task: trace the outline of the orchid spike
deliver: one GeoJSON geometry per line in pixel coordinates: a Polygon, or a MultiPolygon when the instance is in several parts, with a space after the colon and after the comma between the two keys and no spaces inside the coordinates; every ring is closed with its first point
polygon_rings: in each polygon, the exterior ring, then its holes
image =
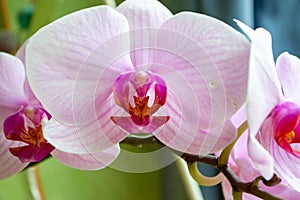
{"type": "Polygon", "coordinates": [[[207,154],[221,150],[236,138],[236,131],[229,119],[245,100],[249,46],[249,42],[238,32],[219,20],[200,14],[185,12],[174,15],[157,0],[126,0],[115,9],[105,6],[99,6],[85,9],[63,17],[44,27],[35,34],[27,49],[28,78],[33,90],[45,108],[57,122],[76,128],[72,131],[61,132],[54,127],[44,129],[44,137],[55,147],[66,152],[87,153],[100,151],[118,143],[131,134],[153,134],[166,145],[179,151],[197,154],[207,154]]]}
{"type": "Polygon", "coordinates": [[[300,174],[296,169],[300,168],[299,150],[300,134],[299,130],[300,108],[300,100],[299,96],[300,86],[299,82],[300,66],[300,60],[296,57],[286,52],[281,54],[278,58],[275,65],[273,57],[270,32],[262,28],[255,29],[255,31],[238,21],[239,26],[248,34],[250,32],[249,36],[252,41],[251,48],[247,102],[247,118],[250,132],[248,140],[248,151],[250,156],[256,167],[266,179],[270,179],[274,171],[282,178],[284,183],[298,192],[300,192],[300,186],[299,182],[300,174]],[[267,163],[275,163],[273,164],[265,164],[267,163]]]}
{"type": "Polygon", "coordinates": [[[1,129],[0,144],[0,179],[5,179],[17,173],[23,169],[31,162],[39,162],[51,154],[63,163],[69,166],[81,169],[97,169],[102,168],[109,164],[119,154],[119,148],[115,146],[102,152],[91,154],[78,154],[66,153],[55,148],[44,138],[43,131],[45,127],[48,123],[52,124],[54,123],[49,114],[42,106],[31,91],[26,78],[24,66],[22,60],[24,59],[26,43],[17,53],[20,58],[4,53],[0,52],[0,76],[1,80],[0,89],[0,125],[1,129]]]}

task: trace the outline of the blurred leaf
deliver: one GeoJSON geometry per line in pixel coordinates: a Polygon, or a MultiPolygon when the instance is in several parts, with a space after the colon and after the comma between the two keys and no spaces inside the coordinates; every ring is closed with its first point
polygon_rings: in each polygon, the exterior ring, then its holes
{"type": "MultiPolygon", "coordinates": [[[[54,159],[50,158],[39,165],[43,184],[47,199],[63,200],[65,199],[80,200],[85,199],[90,200],[95,199],[116,200],[114,199],[131,200],[171,200],[176,199],[185,200],[187,199],[181,179],[175,164],[173,164],[163,169],[157,171],[146,173],[125,173],[108,167],[104,169],[96,171],[83,171],[70,168],[63,165],[54,159]]],[[[128,163],[122,163],[125,165],[128,163]]]]}
{"type": "Polygon", "coordinates": [[[18,16],[19,23],[20,27],[24,29],[28,29],[29,27],[31,18],[34,10],[34,6],[33,5],[29,5],[23,8],[23,9],[19,11],[18,16]]]}
{"type": "Polygon", "coordinates": [[[29,5],[30,5],[31,0],[6,0],[8,8],[8,12],[9,14],[11,26],[11,30],[16,33],[19,30],[20,26],[18,18],[19,14],[23,8],[24,8],[29,5]]]}
{"type": "Polygon", "coordinates": [[[17,199],[24,200],[30,200],[32,199],[30,190],[27,179],[26,172],[22,172],[14,176],[2,181],[0,181],[0,199],[3,200],[13,200],[17,199]]]}
{"type": "MultiPolygon", "coordinates": [[[[176,166],[174,163],[162,169],[147,173],[125,173],[108,167],[104,169],[95,171],[82,171],[67,167],[63,165],[53,158],[49,158],[38,165],[45,194],[47,199],[62,200],[68,199],[77,200],[88,199],[86,200],[98,199],[113,200],[117,199],[128,200],[162,200],[175,199],[186,200],[187,196],[180,175],[176,166]]],[[[28,200],[32,199],[27,180],[26,171],[21,173],[3,181],[0,181],[0,199],[3,200],[19,199],[24,200],[28,200]]],[[[123,162],[123,166],[129,163],[123,162]]],[[[141,165],[146,163],[140,163],[141,165]]]]}
{"type": "Polygon", "coordinates": [[[197,0],[186,0],[182,1],[168,0],[159,0],[174,14],[183,11],[193,11],[197,12],[201,1],[197,0]]]}
{"type": "Polygon", "coordinates": [[[53,199],[57,200],[64,199],[80,200],[85,199],[106,199],[104,200],[123,199],[138,200],[142,198],[146,200],[160,199],[161,189],[161,172],[159,171],[142,174],[134,174],[117,171],[108,167],[102,170],[94,171],[81,171],[64,166],[54,159],[50,159],[45,161],[39,165],[43,184],[47,199],[53,199]]]}
{"type": "Polygon", "coordinates": [[[120,4],[124,1],[126,0],[115,0],[117,6],[118,5],[120,4]]]}
{"type": "Polygon", "coordinates": [[[93,6],[99,5],[106,4],[106,0],[36,0],[35,7],[35,11],[32,19],[28,36],[32,35],[34,33],[43,26],[65,15],[81,9],[93,6]]]}

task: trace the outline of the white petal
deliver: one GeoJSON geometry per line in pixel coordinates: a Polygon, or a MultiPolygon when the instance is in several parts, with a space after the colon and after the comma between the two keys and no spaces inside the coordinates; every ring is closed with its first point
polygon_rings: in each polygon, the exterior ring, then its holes
{"type": "Polygon", "coordinates": [[[8,149],[11,147],[15,147],[18,146],[19,142],[15,142],[8,140],[5,138],[3,133],[1,131],[0,136],[0,180],[7,178],[16,174],[25,168],[29,163],[23,163],[16,157],[11,154],[8,149]]]}
{"type": "Polygon", "coordinates": [[[25,73],[24,67],[22,63],[18,58],[13,56],[6,53],[0,52],[0,81],[1,79],[0,86],[0,106],[14,108],[19,108],[20,106],[28,103],[28,101],[25,96],[24,91],[25,73]]]}
{"type": "Polygon", "coordinates": [[[252,40],[249,71],[247,100],[248,120],[249,129],[251,134],[256,135],[261,125],[271,111],[283,98],[279,81],[277,75],[274,62],[272,50],[272,41],[270,33],[264,29],[261,28],[256,30],[252,40]]]}
{"type": "Polygon", "coordinates": [[[118,145],[109,148],[97,153],[87,154],[74,154],[68,153],[55,149],[51,154],[57,159],[64,164],[71,167],[84,170],[96,170],[101,169],[107,166],[116,159],[117,156],[119,155],[120,149],[118,145]]]}
{"type": "MultiPolygon", "coordinates": [[[[27,49],[26,62],[28,78],[33,91],[48,112],[58,120],[67,124],[73,124],[73,98],[80,98],[73,95],[73,91],[78,77],[77,76],[82,67],[86,67],[83,64],[86,60],[101,44],[119,34],[129,30],[128,22],[124,16],[108,6],[99,6],[82,10],[65,16],[46,26],[41,29],[32,37],[27,49]]],[[[90,74],[87,78],[98,76],[100,72],[105,70],[106,64],[101,62],[103,58],[99,57],[96,63],[89,67],[85,75],[90,74]]],[[[76,105],[76,109],[84,109],[84,101],[81,101],[80,108],[76,105]]],[[[91,97],[83,94],[81,100],[91,97]]],[[[113,44],[118,48],[118,43],[113,44]]],[[[98,80],[92,79],[93,83],[98,80]]],[[[96,88],[89,88],[88,89],[93,90],[96,88]]],[[[90,83],[86,82],[88,87],[90,83]]]]}
{"type": "Polygon", "coordinates": [[[270,180],[273,177],[274,173],[274,161],[272,157],[268,151],[256,140],[252,134],[249,134],[248,141],[248,152],[251,159],[257,169],[266,180],[270,180]]]}
{"type": "Polygon", "coordinates": [[[300,93],[299,95],[300,87],[300,59],[295,56],[289,54],[289,53],[286,52],[281,54],[278,58],[276,63],[276,67],[279,79],[282,86],[283,91],[284,95],[287,99],[288,100],[298,103],[299,106],[300,102],[300,93]]]}
{"type": "Polygon", "coordinates": [[[150,49],[147,49],[149,43],[153,42],[154,38],[152,34],[147,31],[143,31],[143,29],[153,28],[157,28],[165,21],[172,16],[172,13],[164,6],[157,0],[126,0],[115,9],[123,14],[127,19],[129,23],[130,28],[131,42],[131,51],[130,53],[133,65],[137,67],[142,65],[147,64],[152,60],[151,54],[149,53],[150,49]]]}

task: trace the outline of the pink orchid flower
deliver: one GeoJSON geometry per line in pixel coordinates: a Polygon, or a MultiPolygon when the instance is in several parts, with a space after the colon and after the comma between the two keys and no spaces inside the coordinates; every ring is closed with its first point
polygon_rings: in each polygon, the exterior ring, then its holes
{"type": "MultiPolygon", "coordinates": [[[[259,171],[257,170],[252,162],[251,158],[249,157],[247,148],[244,148],[247,146],[248,132],[242,135],[237,142],[234,147],[230,156],[229,163],[228,163],[230,167],[238,177],[239,177],[241,181],[246,182],[250,182],[260,175],[259,171]]],[[[264,185],[262,182],[259,185],[263,190],[273,195],[283,199],[300,199],[300,193],[296,191],[283,181],[282,182],[274,186],[269,187],[264,185]]],[[[232,192],[232,188],[228,180],[223,180],[222,185],[223,193],[226,200],[230,200],[233,199],[232,192]]],[[[243,199],[246,200],[259,199],[259,198],[249,194],[245,193],[243,195],[243,199]]]]}
{"type": "Polygon", "coordinates": [[[264,177],[271,178],[274,171],[283,181],[287,185],[300,193],[300,185],[299,180],[300,176],[299,169],[300,165],[299,152],[300,133],[299,130],[300,108],[300,100],[298,92],[300,89],[299,77],[300,71],[300,60],[296,57],[285,52],[280,55],[275,63],[273,59],[271,36],[269,32],[262,28],[255,29],[255,31],[240,22],[237,22],[244,32],[248,35],[252,42],[251,47],[247,104],[248,122],[250,132],[248,142],[248,151],[256,167],[264,177]],[[262,145],[259,148],[258,141],[262,145]],[[273,162],[270,158],[274,158],[273,162]]]}
{"type": "Polygon", "coordinates": [[[116,146],[99,153],[91,154],[79,154],[65,153],[54,148],[43,136],[43,129],[46,124],[51,121],[51,117],[38,101],[30,89],[26,78],[24,66],[22,62],[25,54],[25,46],[23,46],[17,54],[17,57],[1,52],[0,53],[0,76],[1,80],[0,87],[0,125],[1,129],[0,140],[0,180],[11,176],[17,173],[26,167],[31,162],[38,162],[42,160],[51,153],[55,157],[63,163],[74,168],[85,169],[98,169],[107,166],[118,154],[118,147],[116,146]]]}
{"type": "Polygon", "coordinates": [[[98,6],[82,10],[63,17],[39,30],[33,37],[27,49],[28,53],[27,60],[29,81],[33,90],[43,105],[56,121],[48,122],[43,135],[55,147],[66,152],[86,153],[99,151],[118,143],[131,134],[152,134],[165,144],[179,151],[197,154],[205,154],[218,151],[230,143],[236,136],[236,131],[229,119],[245,99],[249,43],[241,34],[222,22],[204,15],[188,12],[184,12],[174,15],[157,0],[127,0],[115,9],[107,6],[98,6]],[[77,129],[68,129],[69,125],[77,129]]]}

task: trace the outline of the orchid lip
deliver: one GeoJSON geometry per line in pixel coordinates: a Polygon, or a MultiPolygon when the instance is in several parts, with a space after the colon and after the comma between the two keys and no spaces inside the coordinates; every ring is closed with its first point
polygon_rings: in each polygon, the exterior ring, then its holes
{"type": "Polygon", "coordinates": [[[300,152],[292,147],[292,144],[300,143],[300,126],[299,122],[300,118],[300,107],[296,104],[292,102],[284,102],[275,107],[272,113],[273,123],[272,127],[275,140],[280,147],[289,153],[299,158],[300,158],[300,152]]]}
{"type": "Polygon", "coordinates": [[[48,119],[48,114],[42,108],[36,107],[27,106],[21,110],[7,117],[4,122],[4,133],[7,139],[11,140],[24,142],[27,145],[19,147],[12,147],[8,149],[13,155],[17,157],[23,162],[37,162],[43,159],[51,153],[55,148],[45,140],[43,136],[43,125],[48,119]]]}
{"type": "Polygon", "coordinates": [[[146,130],[149,131],[154,131],[165,123],[169,120],[169,116],[153,116],[154,112],[155,113],[165,104],[167,96],[167,89],[166,82],[158,75],[143,71],[137,71],[132,72],[128,72],[120,75],[116,80],[114,86],[114,95],[115,103],[119,106],[123,108],[130,116],[112,116],[111,119],[114,123],[129,132],[132,133],[142,132],[146,130]]]}

